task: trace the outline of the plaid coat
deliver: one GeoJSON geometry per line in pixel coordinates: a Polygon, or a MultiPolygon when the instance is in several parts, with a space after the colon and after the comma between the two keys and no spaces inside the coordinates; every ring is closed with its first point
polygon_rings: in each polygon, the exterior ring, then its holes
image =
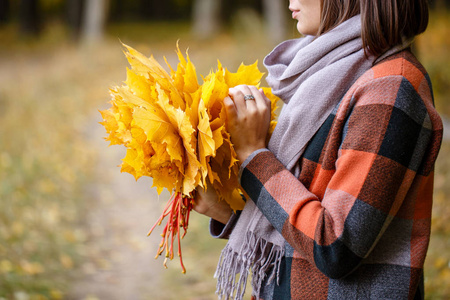
{"type": "MultiPolygon", "coordinates": [[[[282,263],[280,284],[264,285],[260,299],[423,299],[423,267],[430,236],[434,164],[439,150],[442,137],[442,122],[434,107],[430,80],[425,70],[409,51],[403,51],[379,62],[356,81],[310,142],[299,162],[302,171],[297,179],[268,150],[257,153],[243,166],[241,180],[242,187],[272,224],[285,237],[285,256],[282,263]]],[[[231,219],[221,234],[226,236],[232,228],[235,218],[231,219]]],[[[212,224],[212,232],[219,230],[212,224]]]]}

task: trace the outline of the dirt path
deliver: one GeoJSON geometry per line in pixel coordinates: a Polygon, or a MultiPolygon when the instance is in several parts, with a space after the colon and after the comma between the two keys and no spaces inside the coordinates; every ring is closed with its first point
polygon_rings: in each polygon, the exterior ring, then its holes
{"type": "Polygon", "coordinates": [[[99,114],[94,119],[88,133],[89,138],[100,154],[97,163],[100,176],[106,176],[98,181],[103,182],[92,187],[89,192],[93,194],[94,203],[87,219],[92,236],[86,245],[86,257],[87,261],[82,268],[82,274],[72,286],[71,299],[151,299],[151,292],[157,288],[159,278],[158,274],[162,271],[161,260],[154,259],[159,239],[158,235],[146,237],[147,232],[150,227],[157,219],[161,210],[159,205],[168,196],[162,193],[160,203],[156,200],[158,196],[155,189],[151,188],[151,181],[147,178],[141,178],[137,183],[132,176],[126,173],[120,173],[117,166],[124,155],[124,147],[117,146],[107,147],[107,143],[102,139],[105,135],[104,128],[97,123],[100,119],[99,114]]]}

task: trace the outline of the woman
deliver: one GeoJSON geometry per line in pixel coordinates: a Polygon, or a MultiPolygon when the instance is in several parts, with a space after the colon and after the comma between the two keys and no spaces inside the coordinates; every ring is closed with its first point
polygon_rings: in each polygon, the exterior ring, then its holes
{"type": "Polygon", "coordinates": [[[281,43],[265,58],[264,63],[269,72],[267,82],[285,103],[276,128],[267,146],[265,140],[269,124],[270,101],[253,86],[240,86],[229,90],[229,98],[224,99],[228,120],[228,126],[238,157],[242,161],[240,183],[249,197],[243,212],[234,214],[224,202],[216,204],[214,192],[198,193],[196,210],[212,218],[211,231],[214,236],[229,239],[216,272],[219,296],[242,298],[248,273],[252,272],[253,298],[261,299],[423,299],[423,265],[429,241],[434,167],[442,136],[442,123],[433,105],[431,85],[425,70],[410,51],[410,44],[414,36],[424,31],[428,21],[427,0],[289,0],[292,17],[298,21],[297,30],[306,37],[281,43]]]}

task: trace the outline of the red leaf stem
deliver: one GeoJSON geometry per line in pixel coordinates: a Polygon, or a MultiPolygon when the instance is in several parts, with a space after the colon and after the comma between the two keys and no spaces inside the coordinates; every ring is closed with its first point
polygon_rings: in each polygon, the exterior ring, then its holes
{"type": "Polygon", "coordinates": [[[156,258],[162,254],[165,249],[166,252],[163,264],[167,269],[167,259],[173,260],[174,256],[174,240],[177,239],[178,243],[178,249],[177,253],[180,258],[180,262],[182,270],[182,273],[186,273],[186,269],[183,263],[181,247],[181,240],[185,235],[187,231],[190,213],[193,207],[193,196],[188,197],[184,196],[180,193],[174,193],[169,200],[157,222],[153,225],[148,234],[149,235],[151,234],[157,225],[161,225],[162,221],[167,217],[167,222],[161,234],[162,239],[157,252],[156,258]],[[183,229],[183,233],[181,233],[181,229],[183,229]]]}

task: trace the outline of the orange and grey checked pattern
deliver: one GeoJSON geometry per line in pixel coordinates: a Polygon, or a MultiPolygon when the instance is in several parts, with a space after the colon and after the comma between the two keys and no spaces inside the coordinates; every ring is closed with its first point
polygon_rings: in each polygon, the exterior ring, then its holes
{"type": "Polygon", "coordinates": [[[403,51],[380,62],[358,79],[310,142],[299,162],[302,171],[299,178],[294,177],[269,151],[260,152],[246,165],[241,178],[241,185],[272,224],[286,239],[286,253],[283,263],[280,285],[272,284],[263,287],[262,299],[423,299],[423,265],[429,241],[433,183],[433,169],[442,138],[442,123],[434,107],[430,81],[424,69],[409,51],[403,51]]]}

